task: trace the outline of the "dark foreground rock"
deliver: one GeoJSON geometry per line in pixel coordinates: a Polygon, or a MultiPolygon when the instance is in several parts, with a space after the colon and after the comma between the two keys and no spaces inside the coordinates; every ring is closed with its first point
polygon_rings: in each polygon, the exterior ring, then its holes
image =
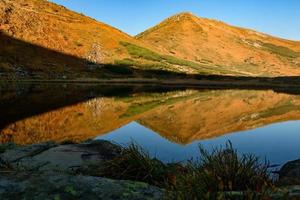
{"type": "Polygon", "coordinates": [[[285,185],[300,185],[300,158],[299,160],[291,161],[287,163],[283,166],[279,172],[279,178],[280,184],[285,185]]]}
{"type": "MultiPolygon", "coordinates": [[[[66,143],[64,144],[58,144],[50,142],[19,147],[13,144],[0,145],[0,200],[15,200],[19,199],[26,200],[55,200],[74,199],[93,200],[102,199],[106,200],[121,199],[127,200],[144,199],[164,199],[165,190],[159,188],[148,184],[134,181],[124,180],[114,180],[95,176],[91,176],[93,170],[100,168],[106,162],[118,156],[122,155],[122,148],[110,142],[101,140],[102,141],[89,141],[79,144],[66,143]]],[[[296,160],[285,164],[279,172],[279,183],[283,186],[272,190],[267,190],[270,199],[300,199],[300,180],[300,160],[296,160]]],[[[234,198],[229,199],[244,199],[244,193],[240,191],[232,191],[224,193],[234,198]]]]}
{"type": "Polygon", "coordinates": [[[14,200],[18,199],[29,200],[48,200],[78,199],[82,200],[97,199],[109,200],[122,199],[128,200],[149,199],[162,199],[162,192],[159,188],[143,183],[128,181],[113,180],[99,177],[84,176],[78,175],[77,176],[52,172],[46,172],[48,173],[32,174],[25,173],[0,175],[0,200],[14,200]]]}
{"type": "Polygon", "coordinates": [[[48,170],[63,172],[73,172],[77,170],[86,168],[91,165],[95,165],[100,166],[104,162],[112,159],[116,156],[119,155],[121,150],[119,146],[111,143],[107,141],[99,140],[101,141],[91,141],[79,144],[70,144],[60,145],[50,142],[19,147],[14,148],[6,151],[0,155],[0,158],[3,162],[8,163],[15,169],[20,169],[28,171],[50,171],[48,170]]]}
{"type": "Polygon", "coordinates": [[[81,171],[88,170],[89,166],[100,166],[106,161],[111,159],[120,154],[120,147],[107,141],[91,141],[80,144],[69,144],[59,145],[51,142],[20,147],[9,147],[0,154],[0,200],[14,200],[18,199],[31,200],[45,200],[82,199],[86,200],[93,199],[102,199],[106,200],[121,199],[162,199],[163,191],[156,187],[143,183],[131,181],[119,180],[112,180],[107,178],[78,175],[77,171],[81,171]]]}

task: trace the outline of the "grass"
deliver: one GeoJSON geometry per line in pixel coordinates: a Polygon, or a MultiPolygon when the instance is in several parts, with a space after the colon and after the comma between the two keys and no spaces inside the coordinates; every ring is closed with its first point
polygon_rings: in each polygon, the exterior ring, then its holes
{"type": "MultiPolygon", "coordinates": [[[[148,61],[156,62],[156,64],[144,65],[138,64],[131,59],[126,59],[122,61],[124,65],[125,64],[135,65],[136,66],[144,68],[142,69],[153,68],[157,64],[156,68],[163,70],[175,71],[172,68],[173,65],[189,67],[192,70],[197,73],[205,75],[210,74],[241,74],[227,69],[223,67],[212,68],[212,66],[207,66],[213,64],[212,61],[205,63],[207,64],[202,64],[182,59],[177,58],[173,56],[167,55],[163,55],[152,51],[146,48],[138,46],[137,45],[126,42],[120,42],[121,45],[125,47],[132,58],[137,59],[144,59],[148,61]]],[[[117,62],[120,63],[120,61],[117,62]]]]}
{"type": "Polygon", "coordinates": [[[140,68],[138,69],[151,70],[161,70],[172,71],[171,66],[165,63],[153,62],[142,63],[135,60],[130,59],[126,58],[127,59],[119,60],[115,60],[114,64],[116,65],[123,66],[131,67],[134,66],[140,68]]]}
{"type": "Polygon", "coordinates": [[[124,148],[120,156],[110,161],[106,162],[104,167],[98,171],[98,175],[112,178],[116,179],[129,180],[140,181],[148,183],[154,185],[159,185],[164,182],[164,174],[166,170],[166,166],[160,161],[156,159],[152,159],[149,154],[140,147],[133,143],[128,148],[124,148]]]}
{"type": "Polygon", "coordinates": [[[171,64],[183,66],[196,67],[202,67],[201,65],[187,60],[179,59],[175,57],[167,55],[162,55],[145,48],[126,42],[121,42],[120,44],[124,46],[127,50],[129,54],[135,58],[142,58],[148,60],[160,62],[165,62],[171,64]]]}
{"type": "Polygon", "coordinates": [[[295,58],[300,57],[300,52],[293,51],[293,50],[286,47],[274,45],[274,44],[260,42],[261,45],[269,51],[275,54],[277,54],[281,56],[291,58],[295,58]]]}
{"type": "Polygon", "coordinates": [[[165,189],[167,199],[232,199],[230,191],[241,191],[242,198],[239,196],[240,199],[247,199],[246,197],[252,197],[250,199],[255,199],[253,197],[262,197],[267,188],[273,188],[273,183],[268,172],[268,162],[261,163],[259,158],[251,154],[244,154],[239,156],[237,152],[233,147],[229,141],[224,148],[216,148],[211,153],[200,146],[199,151],[200,159],[196,161],[191,160],[186,163],[175,163],[165,164],[155,158],[151,158],[150,154],[134,143],[127,147],[123,148],[122,153],[112,160],[108,161],[100,168],[94,167],[90,174],[98,176],[124,180],[131,180],[145,182],[165,189]]]}
{"type": "Polygon", "coordinates": [[[135,58],[142,58],[147,60],[158,61],[162,61],[162,56],[159,54],[150,50],[133,44],[126,42],[120,42],[120,44],[126,48],[129,54],[135,58]]]}

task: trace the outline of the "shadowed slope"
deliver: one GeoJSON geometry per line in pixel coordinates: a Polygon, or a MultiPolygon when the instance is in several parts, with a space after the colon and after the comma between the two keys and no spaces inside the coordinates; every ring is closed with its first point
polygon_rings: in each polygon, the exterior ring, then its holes
{"type": "Polygon", "coordinates": [[[56,51],[82,58],[86,58],[89,57],[89,53],[94,54],[90,51],[98,50],[101,51],[98,58],[92,59],[101,63],[111,59],[114,56],[116,48],[119,47],[119,42],[122,41],[135,42],[135,39],[124,33],[110,26],[75,12],[69,10],[62,6],[60,6],[45,0],[2,0],[0,3],[0,29],[7,34],[15,38],[56,51]],[[95,45],[99,47],[99,49],[95,49],[95,45]]]}

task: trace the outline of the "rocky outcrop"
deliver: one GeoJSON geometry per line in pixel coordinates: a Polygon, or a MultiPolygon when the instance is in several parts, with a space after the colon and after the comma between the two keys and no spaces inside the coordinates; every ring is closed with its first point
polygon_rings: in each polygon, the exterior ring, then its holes
{"type": "Polygon", "coordinates": [[[0,199],[3,200],[26,199],[30,200],[61,199],[74,199],[79,200],[98,199],[109,200],[126,199],[130,200],[147,199],[161,199],[162,195],[162,192],[159,188],[143,183],[128,181],[113,180],[99,177],[83,176],[79,175],[77,176],[61,173],[49,172],[47,173],[30,174],[28,173],[10,174],[0,175],[0,199]]]}
{"type": "Polygon", "coordinates": [[[0,157],[3,161],[10,164],[13,168],[20,168],[28,170],[41,171],[47,171],[52,170],[56,171],[71,172],[88,167],[90,165],[96,165],[100,166],[103,161],[109,160],[113,158],[119,154],[121,150],[119,146],[111,143],[107,141],[90,141],[79,144],[72,144],[58,145],[54,143],[50,142],[20,147],[9,150],[4,152],[0,157]]]}
{"type": "Polygon", "coordinates": [[[286,185],[300,185],[300,159],[298,160],[291,161],[287,163],[280,169],[279,174],[279,180],[281,184],[286,185]]]}
{"type": "Polygon", "coordinates": [[[103,199],[107,200],[114,199],[161,199],[163,194],[162,190],[156,187],[144,183],[122,180],[113,180],[105,178],[83,175],[77,172],[87,170],[91,166],[96,166],[100,167],[104,162],[113,158],[121,153],[121,147],[106,141],[89,141],[79,144],[58,144],[51,142],[44,143],[26,146],[14,147],[11,145],[2,146],[0,153],[0,200],[26,199],[30,200],[59,199],[103,199]]]}
{"type": "MultiPolygon", "coordinates": [[[[101,168],[105,162],[122,155],[122,147],[107,141],[102,140],[94,141],[92,140],[77,144],[67,142],[60,144],[49,142],[25,146],[17,146],[13,144],[0,145],[0,200],[11,200],[20,199],[37,200],[52,199],[56,200],[65,199],[103,199],[107,200],[120,199],[130,200],[141,199],[162,199],[165,192],[163,189],[141,182],[126,180],[114,180],[97,176],[90,176],[94,175],[93,170],[101,168]]],[[[281,186],[271,190],[265,190],[271,199],[282,199],[287,196],[291,199],[293,198],[298,199],[300,195],[300,159],[286,163],[279,172],[279,182],[281,186]]],[[[223,193],[241,200],[245,197],[245,193],[241,191],[230,191],[223,193]]]]}

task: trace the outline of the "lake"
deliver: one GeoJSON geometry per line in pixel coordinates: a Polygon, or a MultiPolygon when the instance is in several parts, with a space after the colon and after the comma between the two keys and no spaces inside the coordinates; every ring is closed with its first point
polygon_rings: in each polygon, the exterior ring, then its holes
{"type": "Polygon", "coordinates": [[[199,155],[198,147],[199,143],[208,150],[225,145],[226,141],[231,141],[234,147],[241,153],[254,153],[262,158],[266,158],[273,164],[282,165],[288,161],[300,158],[300,95],[299,91],[265,90],[234,88],[215,88],[174,86],[136,85],[64,84],[3,83],[0,86],[0,112],[0,143],[13,142],[19,144],[33,144],[51,140],[59,142],[66,141],[74,141],[78,142],[90,139],[105,139],[124,145],[135,142],[145,149],[152,155],[166,162],[188,160],[199,155]]]}

